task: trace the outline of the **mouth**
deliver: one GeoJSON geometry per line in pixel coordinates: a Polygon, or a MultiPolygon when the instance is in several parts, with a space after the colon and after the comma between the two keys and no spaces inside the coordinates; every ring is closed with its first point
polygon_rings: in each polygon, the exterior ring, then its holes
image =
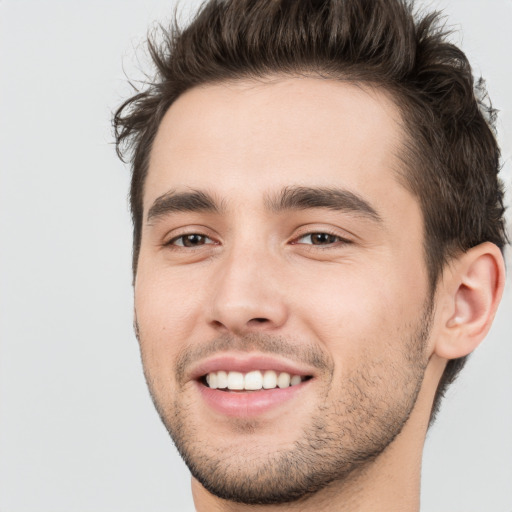
{"type": "Polygon", "coordinates": [[[258,416],[271,411],[278,412],[280,407],[288,411],[296,402],[295,398],[304,393],[315,379],[314,369],[298,365],[289,360],[263,355],[234,353],[221,355],[200,363],[192,372],[190,376],[195,383],[204,404],[213,412],[222,416],[245,418],[258,416]]]}

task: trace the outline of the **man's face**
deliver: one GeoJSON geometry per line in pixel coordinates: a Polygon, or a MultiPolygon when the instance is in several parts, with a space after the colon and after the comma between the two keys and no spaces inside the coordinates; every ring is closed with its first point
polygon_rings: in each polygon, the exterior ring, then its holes
{"type": "Polygon", "coordinates": [[[248,503],[275,503],[293,500],[340,480],[381,453],[400,432],[414,405],[428,360],[430,302],[423,253],[422,217],[417,200],[398,182],[398,152],[403,141],[398,112],[384,93],[350,84],[312,78],[274,78],[261,83],[243,82],[207,86],[189,91],[179,98],[165,115],[153,147],[145,189],[142,239],[135,289],[135,305],[144,370],[157,409],[196,479],[217,496],[248,503]]]}

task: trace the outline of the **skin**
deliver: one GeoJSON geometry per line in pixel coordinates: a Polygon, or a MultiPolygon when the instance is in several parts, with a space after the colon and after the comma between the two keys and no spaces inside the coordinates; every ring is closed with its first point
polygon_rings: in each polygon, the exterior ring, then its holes
{"type": "MultiPolygon", "coordinates": [[[[135,311],[144,370],[157,410],[189,463],[201,467],[204,474],[191,481],[197,511],[255,510],[418,511],[421,455],[434,393],[447,359],[472,350],[486,333],[503,287],[503,270],[499,253],[488,243],[448,267],[432,304],[423,252],[423,220],[417,199],[400,183],[398,153],[404,140],[398,111],[385,92],[317,78],[272,77],[265,81],[209,85],[186,92],[174,103],[164,117],[153,146],[145,189],[142,240],[135,284],[135,311]],[[313,377],[295,398],[254,418],[233,418],[218,413],[205,405],[190,371],[205,354],[266,354],[272,341],[277,347],[273,357],[305,364],[307,352],[317,354],[323,364],[310,366],[313,377]],[[219,480],[247,482],[256,479],[256,470],[277,467],[286,471],[282,455],[297,456],[297,446],[315,432],[330,432],[327,448],[315,450],[320,466],[337,460],[343,470],[313,492],[291,503],[248,506],[218,497],[205,488],[203,478],[217,466],[219,480]],[[287,187],[345,190],[364,200],[379,218],[353,209],[314,208],[273,211],[267,204],[287,187]],[[148,213],[165,194],[193,191],[209,193],[218,203],[219,211],[159,211],[148,219],[148,213]],[[194,246],[184,248],[182,235],[201,235],[194,246]],[[360,465],[353,462],[355,451],[367,450],[367,457],[360,465]],[[328,233],[320,245],[314,245],[310,233],[328,233]]],[[[271,485],[263,475],[258,487],[271,485]]]]}

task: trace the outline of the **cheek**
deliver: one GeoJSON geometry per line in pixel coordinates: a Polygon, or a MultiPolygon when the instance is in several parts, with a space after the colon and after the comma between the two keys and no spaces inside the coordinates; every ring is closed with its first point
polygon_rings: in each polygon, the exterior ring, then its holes
{"type": "Polygon", "coordinates": [[[140,347],[144,363],[150,370],[163,365],[170,369],[183,345],[192,337],[194,328],[199,320],[198,316],[201,309],[199,305],[201,301],[200,291],[195,289],[189,281],[166,275],[165,272],[153,273],[144,272],[138,275],[135,287],[135,309],[139,332],[140,347]]]}
{"type": "MultiPolygon", "coordinates": [[[[324,280],[317,274],[316,284],[311,287],[308,301],[302,296],[301,317],[311,338],[317,340],[332,357],[335,363],[332,384],[326,397],[337,402],[341,415],[360,410],[362,401],[367,404],[366,410],[381,411],[384,416],[392,417],[391,412],[398,410],[400,414],[410,405],[409,398],[414,395],[424,360],[421,340],[417,338],[423,317],[425,294],[422,289],[411,289],[407,282],[407,275],[395,280],[366,268],[366,272],[344,273],[343,278],[332,275],[330,279],[324,280]],[[390,392],[398,386],[401,393],[390,392]]],[[[369,417],[363,420],[369,424],[373,419],[369,417]]]]}
{"type": "Polygon", "coordinates": [[[305,320],[308,329],[326,345],[329,350],[341,351],[346,355],[351,352],[359,352],[363,349],[373,347],[377,353],[391,343],[410,326],[415,325],[423,310],[426,293],[421,279],[417,288],[411,285],[411,277],[408,272],[388,266],[386,272],[370,265],[360,266],[355,265],[350,268],[328,269],[324,272],[316,272],[315,279],[311,279],[301,287],[309,292],[299,294],[294,307],[301,311],[300,316],[305,320]]]}

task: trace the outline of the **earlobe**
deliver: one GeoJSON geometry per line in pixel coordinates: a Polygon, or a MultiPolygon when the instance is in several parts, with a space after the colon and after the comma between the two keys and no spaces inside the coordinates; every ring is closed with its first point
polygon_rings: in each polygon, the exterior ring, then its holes
{"type": "Polygon", "coordinates": [[[448,281],[444,288],[446,294],[444,323],[441,327],[442,332],[436,343],[435,351],[438,356],[448,359],[453,359],[465,356],[472,352],[484,338],[490,328],[503,292],[505,277],[505,271],[503,257],[498,247],[490,242],[486,242],[472,248],[454,261],[450,266],[448,281]]]}

